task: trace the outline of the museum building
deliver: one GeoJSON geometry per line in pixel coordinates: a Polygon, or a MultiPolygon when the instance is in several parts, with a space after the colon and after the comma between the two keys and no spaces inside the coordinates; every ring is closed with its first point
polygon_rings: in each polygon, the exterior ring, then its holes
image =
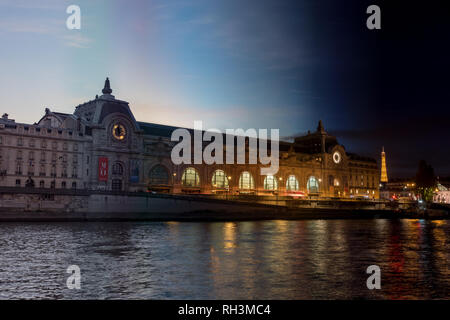
{"type": "Polygon", "coordinates": [[[171,136],[176,127],[137,121],[134,117],[128,102],[116,99],[113,94],[107,77],[101,96],[77,106],[73,114],[61,113],[46,108],[43,117],[35,124],[18,123],[5,113],[0,120],[0,186],[11,187],[78,189],[124,192],[146,191],[170,193],[195,193],[208,194],[215,193],[268,195],[355,198],[379,198],[379,172],[376,160],[347,152],[334,136],[327,134],[320,120],[315,131],[295,138],[293,142],[279,142],[279,170],[275,176],[264,176],[260,174],[260,164],[188,164],[174,165],[171,160],[171,151],[176,142],[171,142],[171,136]]]}

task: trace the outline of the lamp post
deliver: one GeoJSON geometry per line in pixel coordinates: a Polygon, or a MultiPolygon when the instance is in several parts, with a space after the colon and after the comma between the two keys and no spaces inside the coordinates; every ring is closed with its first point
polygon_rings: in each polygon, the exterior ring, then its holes
{"type": "Polygon", "coordinates": [[[172,193],[174,193],[175,183],[176,172],[174,172],[172,176],[172,193]]]}
{"type": "Polygon", "coordinates": [[[280,189],[281,185],[283,179],[280,175],[279,180],[280,181],[278,185],[277,196],[277,205],[279,201],[279,195],[281,188],[280,189]]]}
{"type": "Polygon", "coordinates": [[[226,195],[227,195],[227,201],[228,199],[228,194],[230,193],[231,187],[230,182],[232,177],[230,176],[227,177],[228,181],[228,191],[226,195]]]}

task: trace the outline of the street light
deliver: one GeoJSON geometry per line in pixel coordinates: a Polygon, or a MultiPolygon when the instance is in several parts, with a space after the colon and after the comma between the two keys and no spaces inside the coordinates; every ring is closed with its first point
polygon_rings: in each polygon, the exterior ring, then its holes
{"type": "MultiPolygon", "coordinates": [[[[227,201],[228,199],[228,195],[229,195],[231,190],[230,183],[230,182],[228,184],[228,190],[226,194],[227,196],[227,201]]],[[[230,176],[227,177],[228,181],[229,181],[231,181],[232,177],[230,176]]]]}
{"type": "Polygon", "coordinates": [[[174,191],[174,186],[175,182],[176,172],[174,172],[172,176],[172,194],[174,191]]]}

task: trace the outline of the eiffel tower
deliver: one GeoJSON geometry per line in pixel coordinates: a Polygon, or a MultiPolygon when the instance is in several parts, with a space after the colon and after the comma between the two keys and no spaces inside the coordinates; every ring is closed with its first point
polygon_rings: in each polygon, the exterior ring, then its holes
{"type": "Polygon", "coordinates": [[[381,175],[380,182],[383,183],[383,184],[388,182],[387,170],[386,165],[386,157],[385,155],[384,146],[382,147],[381,158],[381,175]]]}

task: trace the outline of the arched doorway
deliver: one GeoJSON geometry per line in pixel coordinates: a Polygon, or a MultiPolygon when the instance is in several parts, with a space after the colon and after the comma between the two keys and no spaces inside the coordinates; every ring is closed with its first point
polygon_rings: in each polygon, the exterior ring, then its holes
{"type": "Polygon", "coordinates": [[[112,179],[112,191],[122,191],[122,180],[120,179],[112,179]]]}
{"type": "Polygon", "coordinates": [[[124,172],[124,167],[122,163],[118,162],[114,162],[112,166],[112,174],[113,178],[111,182],[111,190],[114,191],[122,191],[123,189],[123,183],[122,179],[124,172]]]}

